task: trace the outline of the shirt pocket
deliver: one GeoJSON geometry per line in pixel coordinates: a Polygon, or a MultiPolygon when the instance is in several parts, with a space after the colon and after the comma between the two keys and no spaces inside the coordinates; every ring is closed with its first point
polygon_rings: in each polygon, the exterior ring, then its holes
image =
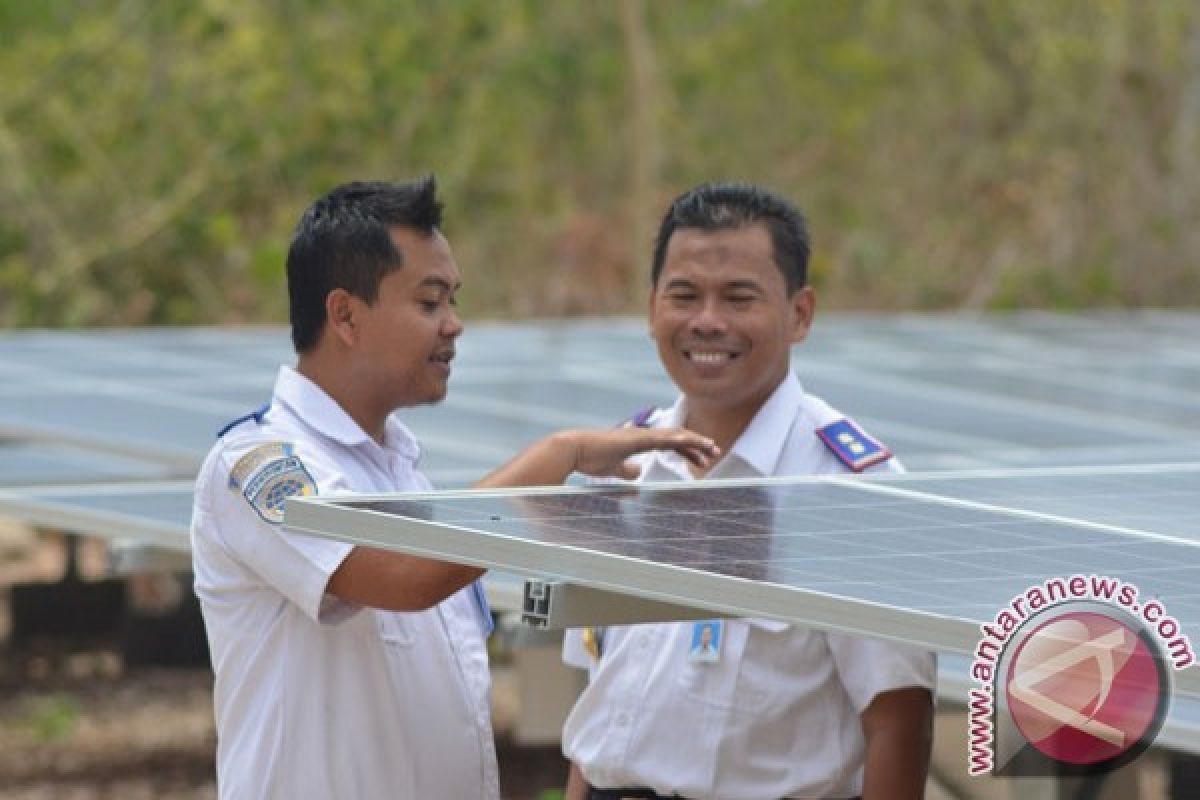
{"type": "Polygon", "coordinates": [[[683,630],[687,635],[679,634],[672,643],[672,659],[676,673],[675,682],[687,702],[696,708],[727,712],[737,707],[740,701],[736,691],[739,673],[747,639],[747,626],[743,620],[726,620],[721,635],[719,658],[716,662],[697,662],[690,658],[691,639],[689,623],[683,630]]]}
{"type": "Polygon", "coordinates": [[[376,612],[376,623],[380,640],[388,648],[411,648],[415,642],[416,638],[411,621],[406,619],[405,615],[395,612],[376,612]]]}
{"type": "Polygon", "coordinates": [[[679,678],[690,702],[736,715],[757,716],[775,713],[790,702],[789,693],[792,689],[786,680],[781,680],[779,661],[790,662],[789,640],[795,635],[790,624],[767,619],[727,620],[721,660],[718,664],[710,665],[689,663],[679,678]]]}

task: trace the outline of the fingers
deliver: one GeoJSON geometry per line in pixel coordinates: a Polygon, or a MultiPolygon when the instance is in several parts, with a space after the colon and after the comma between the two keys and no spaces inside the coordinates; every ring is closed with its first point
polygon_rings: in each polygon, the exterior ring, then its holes
{"type": "Polygon", "coordinates": [[[700,449],[688,447],[678,450],[681,455],[694,465],[699,468],[706,470],[716,463],[720,454],[718,449],[714,444],[711,448],[705,449],[700,449]]]}
{"type": "Polygon", "coordinates": [[[621,463],[615,472],[615,476],[621,480],[632,481],[636,480],[641,475],[641,468],[635,462],[629,461],[621,463]]]}
{"type": "Polygon", "coordinates": [[[673,450],[701,469],[707,469],[719,458],[720,450],[710,438],[682,429],[665,430],[637,428],[620,428],[607,431],[571,431],[576,453],[574,470],[593,475],[614,475],[630,479],[636,478],[639,473],[637,466],[627,467],[626,460],[637,454],[654,450],[673,450]]]}
{"type": "Polygon", "coordinates": [[[669,437],[665,445],[665,449],[673,449],[693,464],[702,469],[706,469],[713,465],[719,458],[721,454],[720,448],[710,438],[685,430],[667,431],[669,437]]]}

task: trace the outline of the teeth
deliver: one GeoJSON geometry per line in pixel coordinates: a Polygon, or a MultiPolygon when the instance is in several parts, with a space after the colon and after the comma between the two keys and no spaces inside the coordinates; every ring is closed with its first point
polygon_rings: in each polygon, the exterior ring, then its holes
{"type": "Polygon", "coordinates": [[[729,353],[719,352],[698,352],[694,351],[690,353],[690,359],[694,362],[702,364],[713,365],[722,363],[730,358],[729,353]]]}

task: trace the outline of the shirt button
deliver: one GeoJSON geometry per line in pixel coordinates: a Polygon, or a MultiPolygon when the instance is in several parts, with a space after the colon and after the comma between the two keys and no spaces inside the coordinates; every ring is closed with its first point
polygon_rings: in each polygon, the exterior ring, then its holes
{"type": "Polygon", "coordinates": [[[626,713],[621,713],[617,715],[615,722],[617,726],[624,727],[628,726],[630,719],[629,715],[626,713]]]}

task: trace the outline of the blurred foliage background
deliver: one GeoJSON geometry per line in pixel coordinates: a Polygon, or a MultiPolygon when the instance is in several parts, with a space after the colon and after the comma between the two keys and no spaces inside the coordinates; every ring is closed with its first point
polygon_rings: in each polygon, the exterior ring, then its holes
{"type": "Polygon", "coordinates": [[[466,279],[462,301],[468,316],[525,317],[641,310],[653,232],[669,198],[702,179],[762,181],[796,199],[808,211],[815,237],[814,279],[826,308],[902,309],[1200,305],[1200,5],[1190,0],[1066,0],[1014,3],[986,0],[690,0],[575,2],[547,0],[364,0],[343,4],[298,0],[199,0],[191,3],[0,0],[0,325],[47,326],[281,322],[287,318],[282,265],[293,224],[310,200],[343,180],[438,175],[448,207],[447,230],[466,279]]]}

